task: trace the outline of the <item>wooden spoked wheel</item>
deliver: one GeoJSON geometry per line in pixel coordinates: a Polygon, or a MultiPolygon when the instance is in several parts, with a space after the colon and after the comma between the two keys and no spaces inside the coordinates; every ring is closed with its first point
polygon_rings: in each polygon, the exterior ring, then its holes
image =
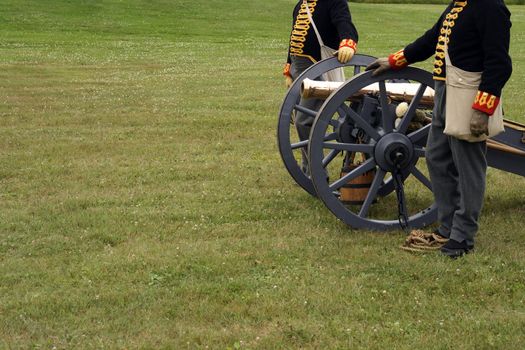
{"type": "Polygon", "coordinates": [[[377,230],[386,230],[400,228],[400,207],[404,206],[408,227],[419,228],[437,221],[437,209],[433,201],[430,178],[426,175],[425,154],[425,145],[430,127],[429,123],[417,129],[411,128],[417,110],[430,113],[432,107],[423,101],[428,87],[433,90],[433,81],[431,73],[412,67],[397,71],[391,71],[376,77],[370,72],[361,73],[346,82],[326,99],[316,118],[310,135],[308,159],[310,163],[311,179],[317,195],[334,215],[349,226],[377,230]],[[393,81],[402,81],[412,83],[416,92],[408,98],[408,108],[396,126],[395,108],[400,102],[392,99],[386,86],[393,81]],[[369,179],[366,192],[361,200],[351,205],[341,200],[341,191],[348,185],[366,177],[369,179]],[[346,159],[345,154],[361,154],[361,160],[341,176],[341,163],[337,159],[346,159]],[[376,82],[378,86],[377,92],[363,95],[362,91],[376,82]],[[395,192],[392,179],[396,174],[399,180],[395,192]],[[399,190],[405,193],[400,204],[399,190]],[[361,135],[358,140],[354,135],[361,135]]]}

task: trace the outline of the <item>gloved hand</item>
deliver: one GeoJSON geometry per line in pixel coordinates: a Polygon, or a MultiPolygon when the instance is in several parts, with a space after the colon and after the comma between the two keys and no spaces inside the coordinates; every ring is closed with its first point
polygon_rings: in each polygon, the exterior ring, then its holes
{"type": "Polygon", "coordinates": [[[484,134],[489,135],[488,127],[489,115],[485,113],[478,110],[474,110],[474,112],[471,118],[470,125],[470,130],[472,135],[476,137],[478,137],[484,134]]]}
{"type": "Polygon", "coordinates": [[[403,48],[395,53],[390,55],[389,57],[379,58],[366,67],[366,70],[373,70],[372,76],[376,76],[379,75],[391,69],[394,70],[398,70],[402,69],[408,65],[408,61],[405,57],[403,48]]]}
{"type": "Polygon", "coordinates": [[[389,59],[386,57],[382,57],[384,58],[379,58],[377,59],[366,67],[365,71],[373,70],[372,76],[376,76],[381,74],[391,69],[390,62],[389,64],[389,59]]]}
{"type": "Polygon", "coordinates": [[[292,85],[293,81],[293,79],[289,76],[285,76],[285,84],[286,88],[288,88],[292,85]]]}
{"type": "Polygon", "coordinates": [[[285,78],[285,86],[288,88],[292,85],[293,81],[290,70],[291,66],[290,63],[286,63],[283,69],[283,74],[285,78]]]}
{"type": "Polygon", "coordinates": [[[340,43],[339,50],[338,48],[337,54],[337,58],[339,62],[345,64],[351,60],[355,53],[356,49],[356,43],[351,39],[343,39],[340,43]]]}

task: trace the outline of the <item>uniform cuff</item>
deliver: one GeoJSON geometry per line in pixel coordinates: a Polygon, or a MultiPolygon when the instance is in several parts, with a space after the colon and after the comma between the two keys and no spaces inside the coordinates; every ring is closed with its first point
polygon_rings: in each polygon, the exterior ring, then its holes
{"type": "Polygon", "coordinates": [[[489,93],[481,91],[478,91],[474,102],[472,108],[485,113],[489,115],[489,116],[493,115],[500,101],[500,97],[498,97],[489,93]]]}
{"type": "Polygon", "coordinates": [[[355,53],[357,50],[357,44],[354,40],[350,39],[343,39],[340,43],[339,48],[346,47],[352,48],[354,51],[355,53]]]}
{"type": "Polygon", "coordinates": [[[409,65],[406,59],[404,54],[404,50],[399,50],[399,51],[395,53],[390,55],[388,58],[390,66],[392,70],[399,70],[409,65]]]}
{"type": "Polygon", "coordinates": [[[290,68],[291,67],[290,63],[286,63],[286,64],[283,69],[283,75],[286,76],[291,77],[290,68]]]}

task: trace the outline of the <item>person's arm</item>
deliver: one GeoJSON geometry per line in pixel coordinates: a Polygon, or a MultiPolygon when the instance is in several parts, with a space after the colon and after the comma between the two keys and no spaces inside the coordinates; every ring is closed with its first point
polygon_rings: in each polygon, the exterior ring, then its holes
{"type": "Polygon", "coordinates": [[[428,30],[420,37],[403,49],[391,54],[387,57],[379,58],[365,68],[367,70],[373,70],[373,77],[389,70],[399,70],[413,63],[425,60],[435,53],[436,46],[443,16],[443,14],[436,24],[432,28],[428,30]]]}
{"type": "Polygon", "coordinates": [[[480,43],[483,49],[483,71],[480,84],[477,95],[472,107],[473,108],[489,115],[493,114],[498,106],[502,90],[505,84],[509,79],[512,72],[512,63],[509,55],[510,35],[511,22],[510,19],[510,13],[502,1],[483,1],[476,15],[476,23],[480,36],[480,43]]]}
{"type": "Polygon", "coordinates": [[[351,59],[357,50],[358,34],[357,30],[352,21],[350,11],[346,0],[334,0],[330,9],[330,18],[332,23],[337,29],[339,36],[342,40],[340,41],[338,53],[338,60],[342,63],[346,63],[351,60],[351,59]]]}
{"type": "Polygon", "coordinates": [[[440,17],[433,27],[428,30],[420,37],[410,44],[405,47],[403,51],[408,63],[409,64],[423,61],[435,54],[437,41],[440,35],[440,31],[445,14],[449,11],[448,7],[440,17]]]}
{"type": "Polygon", "coordinates": [[[289,87],[291,84],[293,79],[291,75],[291,62],[290,49],[290,45],[288,45],[287,61],[286,62],[283,68],[283,75],[285,79],[285,83],[286,87],[289,87]]]}
{"type": "Polygon", "coordinates": [[[292,28],[290,33],[288,45],[287,56],[286,64],[291,64],[290,47],[290,41],[292,36],[295,23],[295,8],[294,11],[292,13],[292,19],[291,28],[292,28]]]}
{"type": "Polygon", "coordinates": [[[288,44],[287,59],[285,64],[283,68],[283,75],[285,79],[285,85],[287,88],[290,87],[293,82],[293,78],[291,74],[291,63],[290,46],[290,42],[293,31],[294,24],[295,20],[295,9],[292,15],[292,29],[290,35],[288,44]]]}
{"type": "Polygon", "coordinates": [[[441,26],[445,16],[450,10],[450,4],[441,15],[433,27],[428,30],[421,36],[413,42],[402,49],[386,57],[380,58],[367,66],[366,70],[373,70],[373,76],[378,75],[391,69],[396,70],[402,69],[412,63],[423,61],[432,56],[435,52],[437,43],[440,33],[441,26]]]}
{"type": "Polygon", "coordinates": [[[330,15],[331,21],[337,29],[339,35],[342,40],[352,40],[357,46],[358,38],[358,32],[355,26],[352,21],[350,11],[346,0],[334,0],[332,5],[330,9],[330,15]]]}
{"type": "Polygon", "coordinates": [[[436,23],[420,37],[397,52],[389,56],[389,62],[393,69],[400,69],[410,64],[423,61],[435,54],[438,40],[443,21],[446,15],[450,10],[450,4],[441,15],[436,23]]]}

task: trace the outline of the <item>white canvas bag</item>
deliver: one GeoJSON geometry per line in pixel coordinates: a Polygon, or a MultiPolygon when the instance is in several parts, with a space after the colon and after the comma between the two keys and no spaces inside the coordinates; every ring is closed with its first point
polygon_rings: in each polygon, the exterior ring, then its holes
{"type": "MultiPolygon", "coordinates": [[[[314,22],[308,5],[307,0],[304,0],[303,3],[305,5],[309,20],[315,32],[320,46],[320,50],[321,58],[324,59],[334,57],[334,53],[337,51],[325,45],[320,35],[314,22]]],[[[327,72],[322,75],[324,81],[345,81],[345,78],[343,69],[342,67],[327,72]]]]}
{"type": "Polygon", "coordinates": [[[453,137],[470,142],[480,142],[497,135],[504,131],[502,104],[501,99],[493,115],[489,117],[489,136],[484,134],[478,137],[472,135],[470,129],[470,123],[474,110],[472,106],[479,88],[482,72],[468,72],[452,65],[448,52],[447,46],[445,48],[446,74],[446,97],[445,126],[444,133],[453,137]]]}

